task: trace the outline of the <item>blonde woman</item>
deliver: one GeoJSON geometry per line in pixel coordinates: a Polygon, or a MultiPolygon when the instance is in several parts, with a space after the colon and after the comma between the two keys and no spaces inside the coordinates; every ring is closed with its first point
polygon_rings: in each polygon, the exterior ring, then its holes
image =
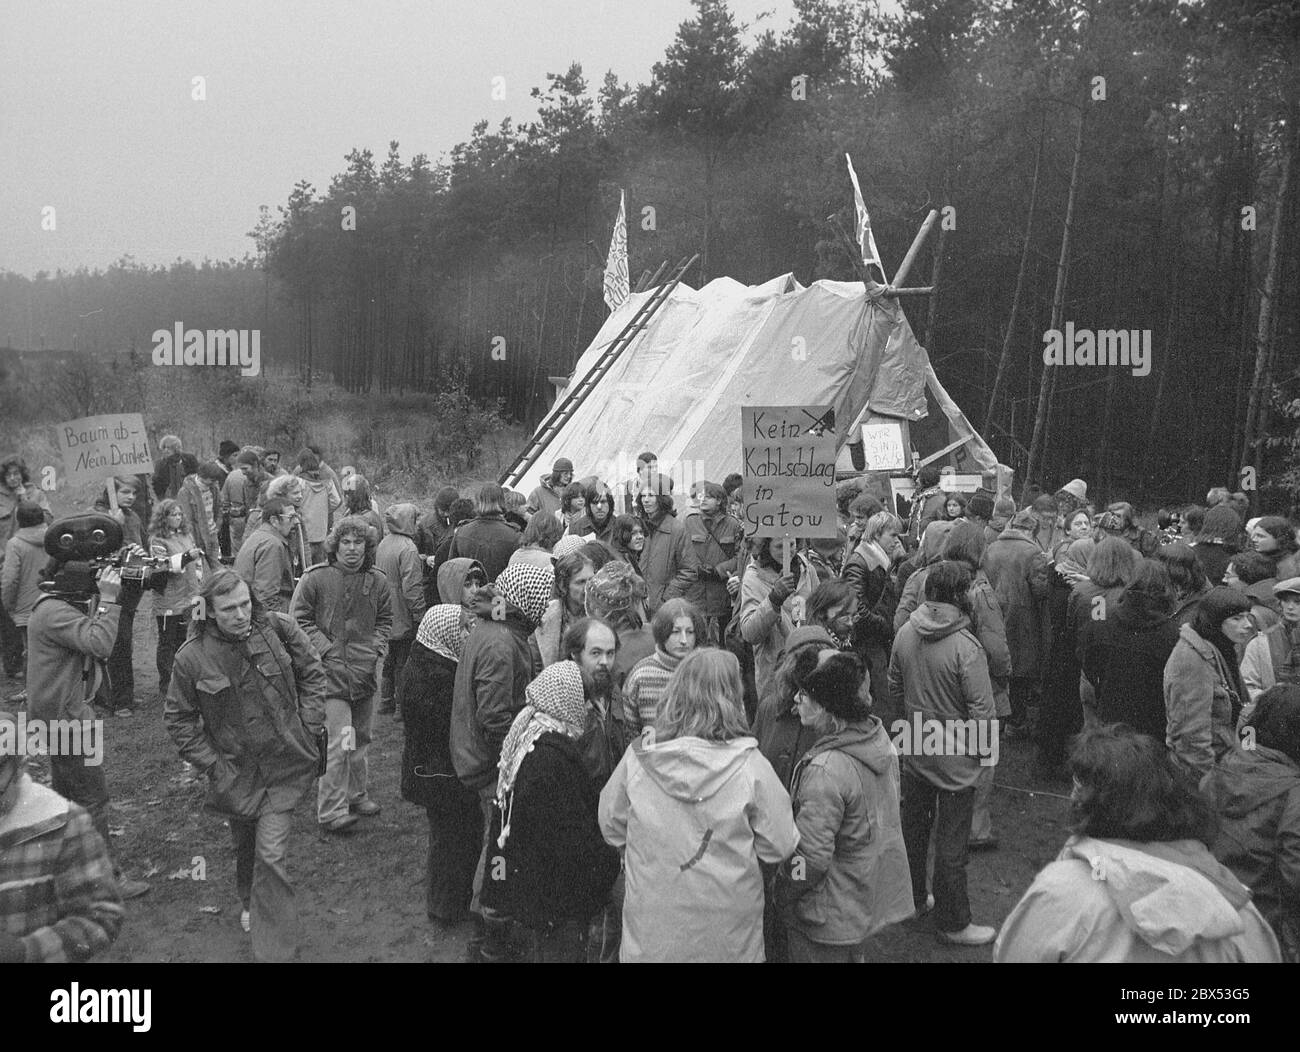
{"type": "Polygon", "coordinates": [[[730,652],[707,647],[687,654],[670,678],[653,728],[627,750],[600,796],[599,821],[606,841],[624,852],[626,888],[620,961],[763,962],[763,923],[764,892],[759,862],[779,863],[792,854],[799,840],[788,795],[747,729],[743,712],[739,662],[730,652]]]}
{"type": "Polygon", "coordinates": [[[172,560],[164,590],[154,594],[154,610],[158,633],[156,657],[160,696],[165,696],[169,686],[175,653],[186,639],[193,599],[199,592],[204,553],[196,544],[191,531],[191,526],[180,503],[174,499],[164,499],[155,507],[149,529],[151,555],[172,560]]]}

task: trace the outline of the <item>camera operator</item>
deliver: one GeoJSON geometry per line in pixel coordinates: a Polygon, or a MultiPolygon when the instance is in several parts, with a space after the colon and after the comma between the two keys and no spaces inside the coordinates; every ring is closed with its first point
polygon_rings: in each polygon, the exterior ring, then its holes
{"type": "MultiPolygon", "coordinates": [[[[47,594],[35,603],[28,626],[28,712],[31,719],[49,722],[57,720],[94,721],[95,713],[91,700],[105,675],[103,663],[113,652],[122,616],[122,577],[115,568],[104,569],[97,580],[87,559],[109,553],[120,536],[120,527],[101,516],[91,514],[57,521],[49,528],[45,550],[54,558],[46,572],[53,577],[41,586],[47,594]],[[59,550],[60,537],[83,537],[98,532],[102,541],[92,555],[84,543],[59,550]],[[87,561],[71,561],[75,554],[87,561]]],[[[86,808],[105,843],[110,844],[107,823],[108,788],[102,764],[88,762],[88,756],[51,755],[52,783],[55,792],[86,808]]],[[[134,898],[150,890],[148,883],[127,879],[119,872],[118,879],[123,898],[134,898]]]]}

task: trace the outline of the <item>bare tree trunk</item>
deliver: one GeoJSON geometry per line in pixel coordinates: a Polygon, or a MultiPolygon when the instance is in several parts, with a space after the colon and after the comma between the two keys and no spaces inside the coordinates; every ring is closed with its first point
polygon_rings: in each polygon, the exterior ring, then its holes
{"type": "MultiPolygon", "coordinates": [[[[1081,108],[1079,112],[1078,123],[1061,245],[1057,268],[1057,278],[1052,308],[1051,328],[1060,331],[1068,279],[1070,238],[1079,180],[1084,137],[1085,111],[1081,108]]],[[[1038,481],[1042,449],[1044,445],[1055,369],[1045,363],[1040,383],[1039,396],[1025,477],[1026,482],[1038,481]]]]}
{"type": "Polygon", "coordinates": [[[1033,228],[1046,135],[1046,115],[1044,114],[1041,124],[1023,246],[1012,303],[997,369],[983,424],[986,433],[990,430],[1000,391],[1005,376],[1020,310],[1031,249],[1033,228]]]}

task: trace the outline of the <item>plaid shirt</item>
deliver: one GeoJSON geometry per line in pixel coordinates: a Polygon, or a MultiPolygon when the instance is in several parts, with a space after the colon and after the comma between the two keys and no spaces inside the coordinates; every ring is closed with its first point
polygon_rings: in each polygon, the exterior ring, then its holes
{"type": "Polygon", "coordinates": [[[16,810],[34,802],[42,815],[29,824],[19,824],[0,833],[0,931],[23,939],[28,963],[55,963],[84,960],[108,947],[119,932],[125,912],[106,847],[85,810],[72,802],[63,813],[53,814],[45,795],[53,792],[36,784],[26,774],[16,810]]]}

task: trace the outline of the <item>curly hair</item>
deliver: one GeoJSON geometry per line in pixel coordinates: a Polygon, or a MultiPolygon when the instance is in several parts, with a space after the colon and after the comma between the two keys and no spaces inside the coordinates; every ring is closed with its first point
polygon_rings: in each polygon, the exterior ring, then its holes
{"type": "Polygon", "coordinates": [[[149,535],[155,537],[167,537],[191,533],[192,528],[184,509],[176,499],[164,499],[155,506],[148,528],[149,535]],[[175,530],[171,529],[168,521],[170,514],[174,510],[181,511],[182,521],[181,526],[175,530]]]}
{"type": "Polygon", "coordinates": [[[373,565],[375,554],[379,540],[378,532],[371,522],[359,515],[348,515],[338,520],[331,530],[324,543],[328,561],[331,565],[336,561],[339,543],[344,536],[359,535],[364,539],[366,547],[362,569],[368,569],[373,565]]]}
{"type": "Polygon", "coordinates": [[[16,468],[21,472],[21,481],[24,486],[29,485],[31,481],[29,470],[24,460],[18,456],[9,456],[0,461],[0,485],[2,485],[10,470],[16,468]]]}

